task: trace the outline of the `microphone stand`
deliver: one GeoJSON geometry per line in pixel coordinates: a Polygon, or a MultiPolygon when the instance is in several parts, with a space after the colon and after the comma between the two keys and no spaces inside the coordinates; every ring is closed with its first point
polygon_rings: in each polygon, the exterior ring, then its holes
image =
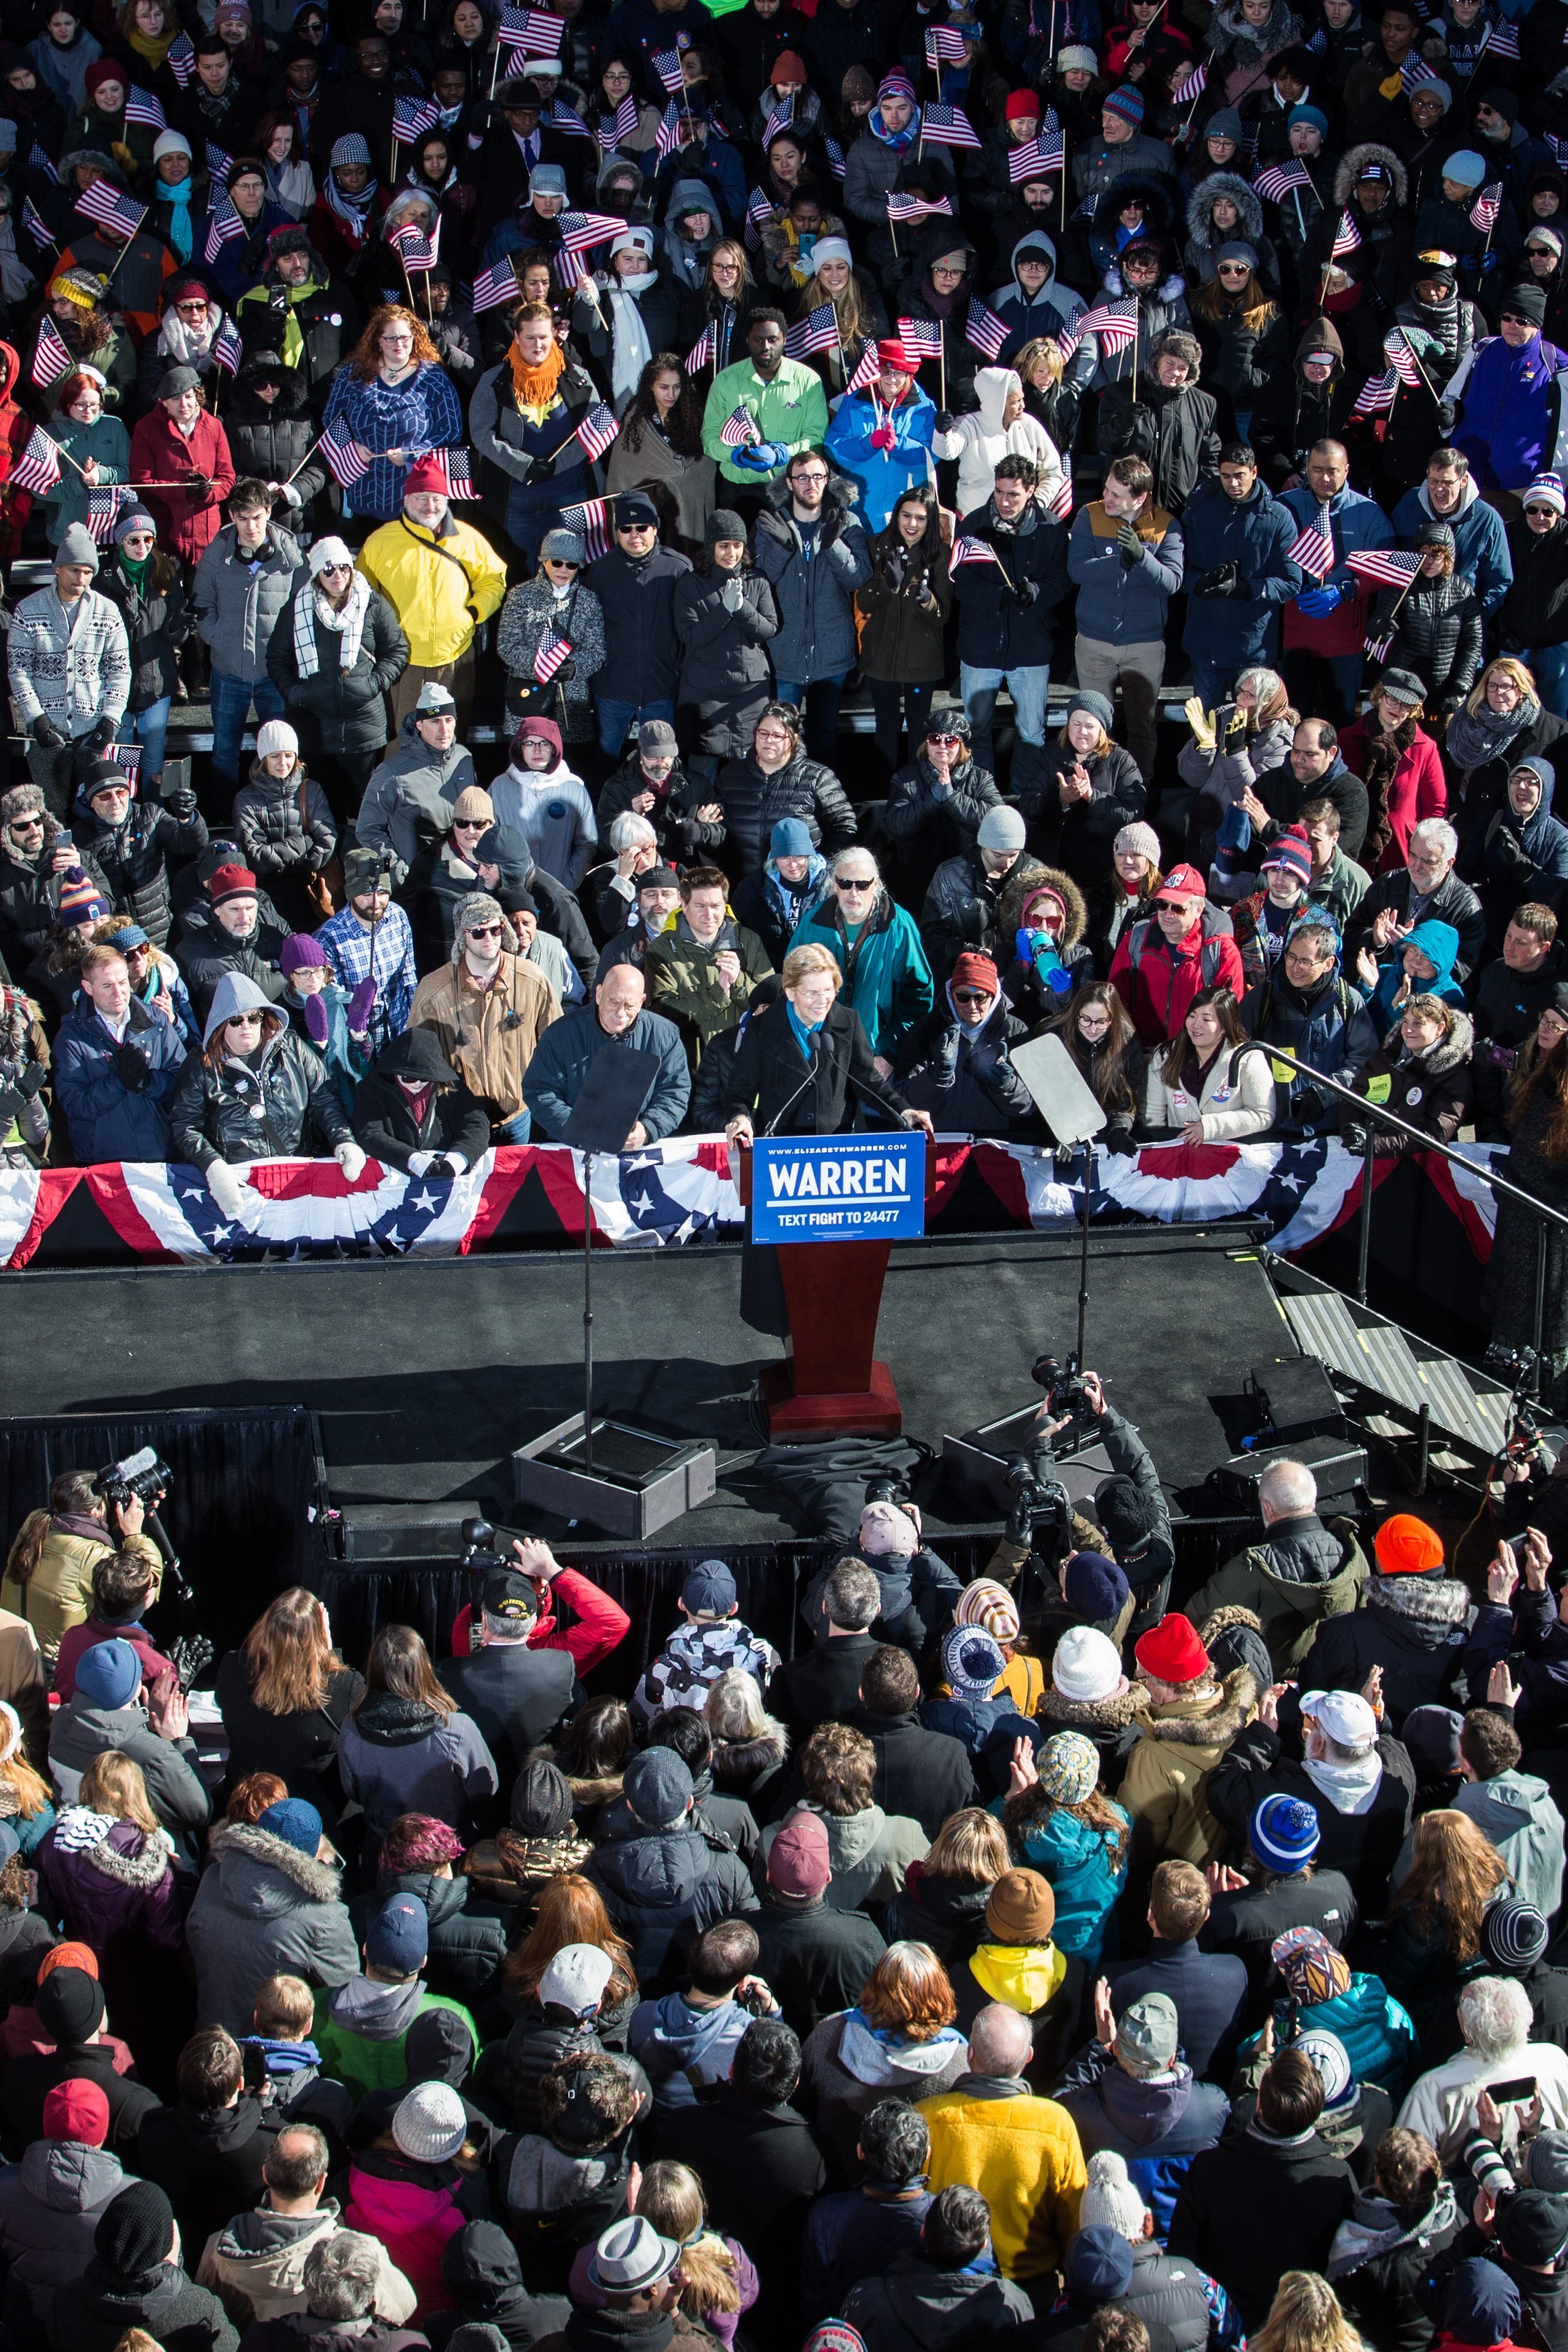
{"type": "Polygon", "coordinates": [[[809,1087],[815,1083],[820,1066],[820,1030],[811,1033],[809,1050],[809,1064],[805,1076],[795,1091],[779,1108],[763,1129],[763,1138],[773,1138],[777,1131],[780,1121],[809,1087]]]}

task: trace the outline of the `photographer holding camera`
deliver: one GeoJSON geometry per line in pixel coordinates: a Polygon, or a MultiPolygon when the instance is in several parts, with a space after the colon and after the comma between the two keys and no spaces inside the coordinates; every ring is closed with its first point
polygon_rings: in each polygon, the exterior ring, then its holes
{"type": "Polygon", "coordinates": [[[47,1667],[52,1668],[67,1630],[85,1622],[93,1606],[94,1569],[119,1552],[145,1561],[151,1576],[150,1603],[159,1596],[163,1561],[155,1545],[142,1532],[147,1506],[134,1490],[111,1501],[91,1472],[75,1470],[60,1474],[51,1484],[48,1507],[29,1513],[11,1547],[0,1591],[0,1604],[30,1624],[47,1667]]]}

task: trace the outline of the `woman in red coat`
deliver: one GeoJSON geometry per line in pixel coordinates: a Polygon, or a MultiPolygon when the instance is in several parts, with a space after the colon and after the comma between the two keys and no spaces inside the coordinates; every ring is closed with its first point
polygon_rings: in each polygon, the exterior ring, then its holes
{"type": "Polygon", "coordinates": [[[32,437],[33,421],[18,406],[13,396],[20,368],[18,355],[10,344],[0,341],[0,558],[9,564],[20,552],[24,528],[33,502],[28,492],[10,486],[8,478],[32,437]]]}
{"type": "Polygon", "coordinates": [[[1339,746],[1345,766],[1366,783],[1370,814],[1359,862],[1374,874],[1397,871],[1405,867],[1411,833],[1418,821],[1447,815],[1447,788],[1436,743],[1417,724],[1424,714],[1424,687],[1412,672],[1390,668],[1373,689],[1368,712],[1345,729],[1339,746]]]}
{"type": "Polygon", "coordinates": [[[195,564],[216,536],[221,523],[223,504],[236,479],[235,468],[223,426],[205,410],[205,396],[195,369],[177,365],[163,375],[156,404],[135,426],[131,444],[131,474],[133,483],[181,485],[172,488],[147,489],[146,501],[159,525],[160,543],[187,564],[195,564]]]}

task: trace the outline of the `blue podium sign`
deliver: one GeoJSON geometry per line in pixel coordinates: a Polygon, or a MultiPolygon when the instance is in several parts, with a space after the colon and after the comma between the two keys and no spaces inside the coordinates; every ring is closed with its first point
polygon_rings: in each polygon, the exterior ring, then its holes
{"type": "Polygon", "coordinates": [[[856,1239],[902,1240],[923,1236],[926,1137],[918,1130],[816,1138],[758,1138],[754,1147],[751,1229],[754,1242],[774,1244],[856,1239]]]}

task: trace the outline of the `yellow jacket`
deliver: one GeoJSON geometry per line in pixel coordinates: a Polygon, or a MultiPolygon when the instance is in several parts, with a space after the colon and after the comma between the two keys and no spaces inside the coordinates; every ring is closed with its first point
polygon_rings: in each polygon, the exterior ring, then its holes
{"type": "Polygon", "coordinates": [[[357,566],[392,604],[408,642],[411,665],[432,669],[455,661],[469,647],[476,627],[499,609],[506,591],[506,569],[488,542],[471,527],[448,514],[438,536],[402,517],[380,526],[363,544],[357,566]]]}
{"type": "Polygon", "coordinates": [[[1086,2164],[1076,2124],[1063,2105],[1031,2095],[987,2098],[968,2091],[961,2084],[917,2102],[930,2134],[929,2188],[935,2193],[960,2184],[983,2193],[990,2208],[992,2243],[1003,2276],[1026,2282],[1058,2269],[1078,2226],[1080,2196],[1086,2184],[1086,2164]]]}

